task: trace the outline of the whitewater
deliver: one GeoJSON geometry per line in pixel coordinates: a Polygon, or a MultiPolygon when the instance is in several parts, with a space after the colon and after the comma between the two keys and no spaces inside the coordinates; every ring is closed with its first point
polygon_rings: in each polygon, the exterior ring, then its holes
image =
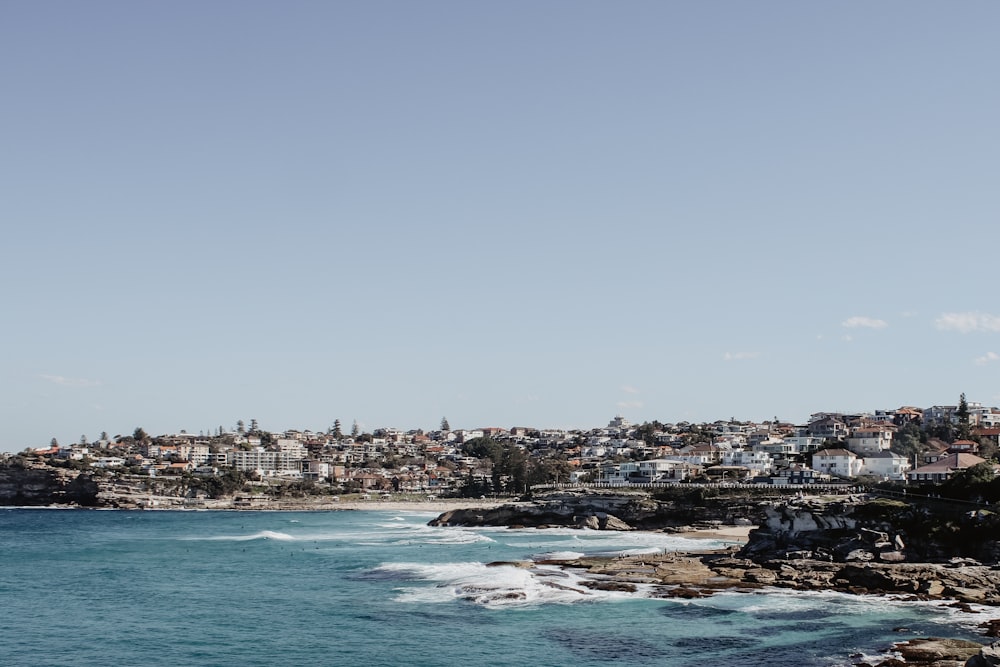
{"type": "Polygon", "coordinates": [[[685,667],[715,663],[831,667],[884,655],[894,642],[925,636],[959,637],[989,643],[974,627],[992,614],[968,614],[939,603],[913,603],[896,599],[787,591],[731,592],[691,601],[654,598],[642,587],[634,593],[589,590],[581,573],[552,566],[519,567],[516,563],[592,555],[635,554],[723,546],[719,543],[651,532],[620,533],[563,529],[442,528],[426,526],[433,513],[372,511],[296,512],[154,512],[0,509],[0,664],[11,666],[199,665],[218,667],[265,665],[461,666],[482,664],[593,667],[610,664],[685,667]]]}

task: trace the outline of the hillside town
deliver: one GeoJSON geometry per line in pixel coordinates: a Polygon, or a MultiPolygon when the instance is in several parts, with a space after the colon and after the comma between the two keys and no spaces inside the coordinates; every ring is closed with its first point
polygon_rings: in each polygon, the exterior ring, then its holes
{"type": "Polygon", "coordinates": [[[909,406],[860,414],[815,413],[801,426],[776,419],[759,423],[732,419],[699,424],[648,422],[636,425],[617,415],[605,427],[586,430],[535,429],[531,427],[452,429],[444,417],[438,430],[430,431],[381,428],[361,433],[356,424],[345,434],[338,419],[326,432],[290,430],[278,433],[262,430],[254,419],[211,435],[182,433],[150,436],[140,427],[130,435],[110,437],[105,433],[90,443],[85,436],[69,446],[53,440],[49,448],[27,449],[17,456],[39,465],[69,467],[98,474],[156,477],[217,478],[226,476],[272,483],[299,483],[301,487],[333,493],[414,493],[443,496],[518,495],[540,485],[584,484],[616,487],[701,482],[789,485],[854,481],[920,484],[944,482],[957,473],[994,459],[1000,444],[1000,409],[966,401],[964,393],[957,404],[920,408],[909,406]]]}

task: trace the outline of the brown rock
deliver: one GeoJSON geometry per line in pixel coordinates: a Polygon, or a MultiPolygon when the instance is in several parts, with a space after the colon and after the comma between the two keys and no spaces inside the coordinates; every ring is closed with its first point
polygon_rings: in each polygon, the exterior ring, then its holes
{"type": "Polygon", "coordinates": [[[583,586],[592,590],[610,591],[634,593],[637,589],[636,585],[628,582],[616,581],[587,581],[582,583],[583,586]]]}
{"type": "Polygon", "coordinates": [[[982,623],[977,627],[985,629],[985,635],[989,637],[1000,637],[1000,619],[992,619],[982,623]]]}
{"type": "Polygon", "coordinates": [[[951,663],[955,663],[960,667],[968,660],[974,656],[979,655],[983,645],[978,643],[959,639],[937,638],[921,638],[907,641],[896,645],[895,650],[899,652],[908,665],[918,664],[942,667],[951,663]]]}
{"type": "Polygon", "coordinates": [[[778,575],[773,571],[762,568],[755,568],[746,570],[744,577],[747,581],[766,585],[773,584],[778,581],[778,575]]]}
{"type": "Polygon", "coordinates": [[[1000,666],[1000,642],[994,642],[993,644],[983,647],[978,655],[972,657],[965,663],[965,667],[995,667],[1000,666]]]}

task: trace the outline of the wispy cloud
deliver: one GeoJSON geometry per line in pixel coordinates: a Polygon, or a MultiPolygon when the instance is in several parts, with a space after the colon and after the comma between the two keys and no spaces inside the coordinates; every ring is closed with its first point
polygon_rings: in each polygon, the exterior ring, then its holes
{"type": "Polygon", "coordinates": [[[624,385],[620,387],[622,391],[629,394],[638,394],[641,392],[638,388],[628,385],[624,385]]]}
{"type": "Polygon", "coordinates": [[[1000,316],[977,312],[965,312],[963,313],[944,313],[935,320],[936,329],[950,331],[957,331],[961,333],[984,332],[1000,332],[1000,316]]]}
{"type": "Polygon", "coordinates": [[[645,404],[641,401],[620,401],[616,403],[617,408],[630,409],[635,409],[642,408],[645,404]]]}
{"type": "Polygon", "coordinates": [[[887,327],[888,323],[884,320],[862,316],[853,316],[841,322],[841,326],[848,328],[861,328],[882,329],[887,327]]]}
{"type": "Polygon", "coordinates": [[[993,362],[1000,361],[1000,354],[990,351],[992,352],[988,352],[983,356],[975,358],[975,363],[978,365],[985,365],[993,362]]]}
{"type": "Polygon", "coordinates": [[[80,378],[70,378],[63,376],[57,375],[39,374],[40,378],[49,382],[60,386],[84,388],[100,386],[101,382],[96,380],[92,380],[80,378]]]}
{"type": "Polygon", "coordinates": [[[736,353],[726,352],[723,356],[724,361],[733,361],[753,359],[758,357],[760,353],[754,352],[734,352],[736,353]]]}

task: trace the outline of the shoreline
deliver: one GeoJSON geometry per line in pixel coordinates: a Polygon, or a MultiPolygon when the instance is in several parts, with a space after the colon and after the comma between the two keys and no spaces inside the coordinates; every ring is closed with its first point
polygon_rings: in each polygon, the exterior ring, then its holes
{"type": "Polygon", "coordinates": [[[686,529],[671,533],[672,535],[689,539],[718,540],[735,544],[746,544],[749,539],[749,533],[759,527],[750,525],[745,526],[741,525],[735,526],[724,526],[702,529],[686,529]]]}
{"type": "MultiPolygon", "coordinates": [[[[512,503],[508,500],[486,501],[466,501],[446,499],[448,500],[394,501],[371,500],[367,501],[342,501],[326,503],[324,509],[368,511],[395,511],[436,512],[440,513],[462,509],[493,509],[512,503]]],[[[308,506],[301,509],[308,510],[308,506]]]]}
{"type": "MultiPolygon", "coordinates": [[[[15,510],[73,510],[141,512],[174,511],[190,512],[209,511],[292,512],[365,511],[411,512],[425,514],[439,514],[459,510],[489,510],[518,502],[509,500],[479,500],[470,502],[459,499],[438,499],[413,501],[371,500],[330,501],[326,502],[304,501],[278,501],[245,505],[238,505],[229,500],[182,505],[165,502],[149,506],[115,507],[86,507],[70,504],[30,505],[14,505],[0,506],[0,509],[15,510]]],[[[624,531],[629,532],[663,532],[675,537],[697,540],[717,540],[739,545],[747,543],[751,531],[758,527],[751,525],[723,525],[710,528],[679,527],[675,530],[624,531]]],[[[534,528],[541,531],[549,528],[534,528]]],[[[498,529],[504,526],[490,526],[498,529]]]]}
{"type": "Polygon", "coordinates": [[[378,500],[324,501],[280,500],[242,504],[229,500],[210,500],[193,503],[176,503],[176,498],[154,497],[152,504],[148,500],[117,506],[83,506],[75,504],[17,505],[1,505],[0,509],[15,510],[80,510],[103,511],[263,511],[303,512],[324,511],[408,511],[426,513],[440,513],[464,509],[492,509],[512,503],[502,500],[476,501],[472,503],[459,500],[384,501],[378,500]]]}

